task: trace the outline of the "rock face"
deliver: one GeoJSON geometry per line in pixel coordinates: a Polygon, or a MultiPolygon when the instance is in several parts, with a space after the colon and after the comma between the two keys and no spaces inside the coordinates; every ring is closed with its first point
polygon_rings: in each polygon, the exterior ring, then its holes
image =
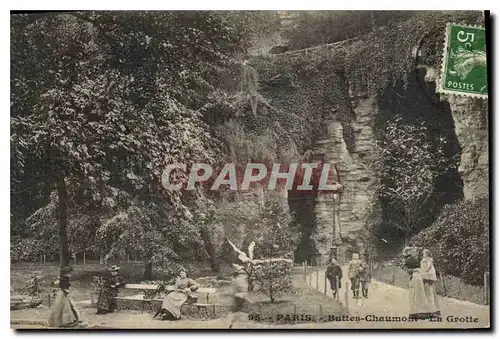
{"type": "Polygon", "coordinates": [[[354,134],[354,152],[350,154],[344,141],[341,122],[330,122],[327,138],[319,141],[316,151],[325,154],[325,160],[337,164],[341,183],[343,187],[343,193],[338,206],[334,206],[333,198],[323,195],[318,195],[315,210],[316,222],[311,238],[317,251],[318,261],[325,262],[332,251],[332,247],[337,247],[339,259],[345,260],[352,246],[347,244],[354,244],[358,249],[364,247],[360,241],[359,233],[363,231],[368,215],[371,211],[378,180],[370,164],[373,159],[376,143],[372,128],[372,119],[376,116],[377,110],[374,98],[360,98],[356,97],[352,99],[356,119],[350,123],[354,134]],[[334,209],[338,208],[338,217],[334,218],[334,209]]]}
{"type": "MultiPolygon", "coordinates": [[[[343,191],[339,205],[335,206],[332,198],[321,194],[317,196],[315,208],[315,224],[310,239],[316,250],[316,262],[326,262],[333,251],[338,248],[338,256],[341,261],[348,260],[353,249],[364,252],[364,245],[361,240],[367,219],[374,209],[376,201],[375,194],[379,184],[379,179],[374,169],[369,166],[376,153],[376,139],[373,128],[375,119],[379,111],[376,97],[357,96],[350,92],[351,102],[356,118],[350,123],[354,136],[353,152],[349,152],[344,141],[341,122],[331,122],[328,127],[327,138],[318,141],[315,152],[325,153],[325,160],[337,164],[343,191]],[[338,209],[338,216],[335,217],[334,209],[338,209]]],[[[461,147],[459,173],[463,182],[463,193],[465,200],[481,195],[488,194],[489,181],[488,134],[488,122],[487,105],[483,100],[461,96],[446,95],[440,98],[449,103],[453,119],[455,134],[461,147]]],[[[429,69],[425,81],[435,82],[438,72],[429,69]]]]}
{"type": "MultiPolygon", "coordinates": [[[[462,96],[450,95],[442,95],[441,99],[447,101],[450,105],[455,127],[455,132],[461,148],[461,154],[459,170],[460,175],[464,184],[463,189],[464,197],[467,199],[477,196],[487,194],[489,190],[489,166],[488,143],[489,139],[488,132],[488,109],[487,104],[483,99],[479,99],[462,96]]],[[[428,67],[425,79],[428,82],[435,82],[440,74],[434,68],[428,67]]]]}
{"type": "Polygon", "coordinates": [[[473,99],[461,96],[448,96],[447,99],[450,105],[455,125],[455,131],[459,142],[462,149],[460,161],[459,172],[464,184],[463,192],[466,199],[481,195],[487,194],[489,186],[489,167],[488,144],[488,120],[487,109],[481,99],[473,99]]]}

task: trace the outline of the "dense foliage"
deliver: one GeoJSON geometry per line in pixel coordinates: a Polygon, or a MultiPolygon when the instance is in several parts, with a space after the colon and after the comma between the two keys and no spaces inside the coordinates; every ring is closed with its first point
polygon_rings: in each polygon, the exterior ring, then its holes
{"type": "MultiPolygon", "coordinates": [[[[255,242],[255,258],[268,258],[279,257],[292,258],[295,249],[298,243],[299,233],[297,228],[292,222],[292,217],[288,207],[288,203],[286,199],[274,192],[267,192],[262,196],[257,198],[260,202],[254,202],[249,199],[239,199],[232,202],[228,201],[224,201],[220,202],[216,216],[215,222],[223,227],[225,235],[233,240],[237,246],[247,247],[251,242],[255,242]]],[[[222,251],[220,255],[226,255],[222,251]]]]}
{"type": "Polygon", "coordinates": [[[437,221],[430,227],[421,232],[411,240],[411,244],[417,246],[429,249],[438,268],[445,273],[462,278],[468,283],[479,285],[483,283],[483,273],[490,270],[489,263],[489,202],[487,197],[482,197],[469,200],[464,200],[445,207],[437,221]]]}
{"type": "MultiPolygon", "coordinates": [[[[225,89],[224,77],[231,77],[237,57],[248,48],[252,37],[268,22],[266,13],[258,12],[247,13],[242,21],[242,13],[214,12],[176,12],[95,12],[13,15],[11,30],[11,88],[11,151],[13,200],[19,199],[24,205],[13,206],[14,224],[19,225],[19,237],[35,239],[34,246],[50,245],[47,240],[56,238],[55,226],[59,224],[59,238],[69,223],[69,238],[89,240],[84,243],[70,240],[72,251],[97,250],[109,257],[127,247],[137,249],[147,261],[165,265],[179,257],[175,255],[200,243],[200,237],[189,211],[191,197],[175,192],[165,192],[159,186],[159,178],[164,164],[172,162],[188,162],[201,158],[211,161],[217,154],[218,148],[199,109],[225,89]],[[27,226],[38,231],[29,235],[22,221],[31,214],[27,226]],[[50,195],[53,185],[57,182],[58,191],[50,195]],[[29,185],[36,178],[43,185],[29,185]]],[[[19,258],[28,256],[23,252],[19,258]]]]}
{"type": "Polygon", "coordinates": [[[416,14],[418,12],[406,11],[304,11],[300,12],[291,12],[290,17],[292,22],[284,32],[284,36],[288,39],[291,50],[305,48],[327,43],[331,43],[361,36],[370,32],[381,26],[405,20],[416,14]]]}
{"type": "Polygon", "coordinates": [[[409,20],[391,23],[368,34],[358,41],[352,43],[348,50],[348,56],[346,60],[346,76],[351,90],[359,95],[374,95],[378,94],[390,85],[394,85],[398,81],[409,82],[409,77],[414,73],[416,68],[419,64],[439,68],[441,62],[446,24],[450,22],[457,22],[475,25],[484,25],[484,14],[479,11],[427,11],[423,12],[416,12],[409,20]]]}
{"type": "Polygon", "coordinates": [[[253,278],[256,282],[257,289],[269,296],[272,303],[282,294],[291,290],[293,286],[293,279],[292,281],[293,274],[292,270],[293,266],[293,261],[289,260],[267,260],[253,264],[253,278]]]}
{"type": "Polygon", "coordinates": [[[458,159],[449,159],[444,157],[443,146],[447,141],[443,138],[436,140],[431,140],[426,129],[431,128],[425,120],[415,124],[407,123],[400,115],[387,122],[382,139],[379,143],[379,154],[374,159],[373,164],[383,181],[378,189],[379,198],[389,204],[391,213],[387,222],[389,227],[402,231],[407,241],[413,233],[419,222],[427,212],[427,203],[432,196],[437,177],[446,171],[457,168],[459,163],[458,159]]]}

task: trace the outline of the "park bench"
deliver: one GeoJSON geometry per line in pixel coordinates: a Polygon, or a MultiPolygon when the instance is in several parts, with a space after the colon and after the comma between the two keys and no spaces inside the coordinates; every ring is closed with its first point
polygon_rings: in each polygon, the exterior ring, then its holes
{"type": "MultiPolygon", "coordinates": [[[[211,307],[215,316],[215,305],[213,302],[213,297],[218,289],[214,288],[209,288],[199,287],[196,291],[192,292],[198,297],[198,301],[193,303],[186,303],[181,306],[184,307],[186,306],[191,307],[197,307],[198,313],[202,308],[208,313],[208,308],[211,307]]],[[[144,294],[139,294],[131,296],[121,296],[115,297],[115,300],[125,302],[138,302],[142,304],[142,309],[146,305],[152,311],[156,313],[159,309],[163,300],[162,298],[144,299],[144,294]],[[159,304],[155,308],[153,304],[159,304]]],[[[123,289],[130,290],[157,290],[159,285],[150,284],[125,284],[123,289]]]]}

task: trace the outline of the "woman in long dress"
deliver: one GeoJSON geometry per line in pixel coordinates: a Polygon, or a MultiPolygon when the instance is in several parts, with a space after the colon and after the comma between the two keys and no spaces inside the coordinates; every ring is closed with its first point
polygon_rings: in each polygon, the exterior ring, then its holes
{"type": "Polygon", "coordinates": [[[109,275],[105,281],[102,291],[100,292],[97,304],[97,314],[101,314],[112,313],[116,308],[116,298],[118,294],[118,289],[123,283],[123,279],[118,273],[120,267],[113,265],[109,270],[109,275]]]}
{"type": "Polygon", "coordinates": [[[192,292],[196,291],[200,286],[192,279],[187,277],[187,272],[183,269],[179,272],[179,276],[176,280],[173,290],[169,293],[166,296],[163,300],[160,312],[159,312],[164,320],[177,320],[181,318],[181,306],[187,301],[196,301],[196,296],[192,292]]]}
{"type": "Polygon", "coordinates": [[[418,258],[418,254],[416,249],[409,248],[405,248],[404,252],[405,260],[405,264],[410,275],[411,275],[409,283],[409,317],[416,319],[428,319],[440,315],[439,309],[437,305],[437,300],[434,287],[435,275],[435,270],[431,259],[428,250],[424,250],[424,257],[419,263],[418,258]],[[428,278],[432,278],[432,271],[434,271],[434,280],[428,278]]]}
{"type": "Polygon", "coordinates": [[[427,309],[430,314],[430,317],[440,317],[441,315],[438,304],[437,299],[437,295],[435,287],[435,283],[437,279],[435,267],[429,250],[425,249],[423,251],[423,257],[420,263],[420,273],[422,277],[424,287],[425,301],[427,309]]]}
{"type": "Polygon", "coordinates": [[[63,274],[58,278],[59,289],[57,292],[53,308],[50,316],[48,322],[49,327],[73,327],[77,325],[80,321],[79,315],[72,301],[69,296],[69,291],[70,283],[69,283],[71,268],[67,267],[63,269],[63,274]]]}

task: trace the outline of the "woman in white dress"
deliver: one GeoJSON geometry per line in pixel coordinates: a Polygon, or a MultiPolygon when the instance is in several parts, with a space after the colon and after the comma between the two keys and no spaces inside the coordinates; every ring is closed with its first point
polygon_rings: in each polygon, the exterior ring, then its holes
{"type": "Polygon", "coordinates": [[[418,263],[417,253],[410,248],[405,248],[405,256],[406,266],[411,277],[409,283],[409,317],[416,319],[428,319],[441,316],[437,302],[437,297],[435,291],[436,272],[434,266],[433,261],[428,250],[424,248],[423,257],[418,263]]]}

